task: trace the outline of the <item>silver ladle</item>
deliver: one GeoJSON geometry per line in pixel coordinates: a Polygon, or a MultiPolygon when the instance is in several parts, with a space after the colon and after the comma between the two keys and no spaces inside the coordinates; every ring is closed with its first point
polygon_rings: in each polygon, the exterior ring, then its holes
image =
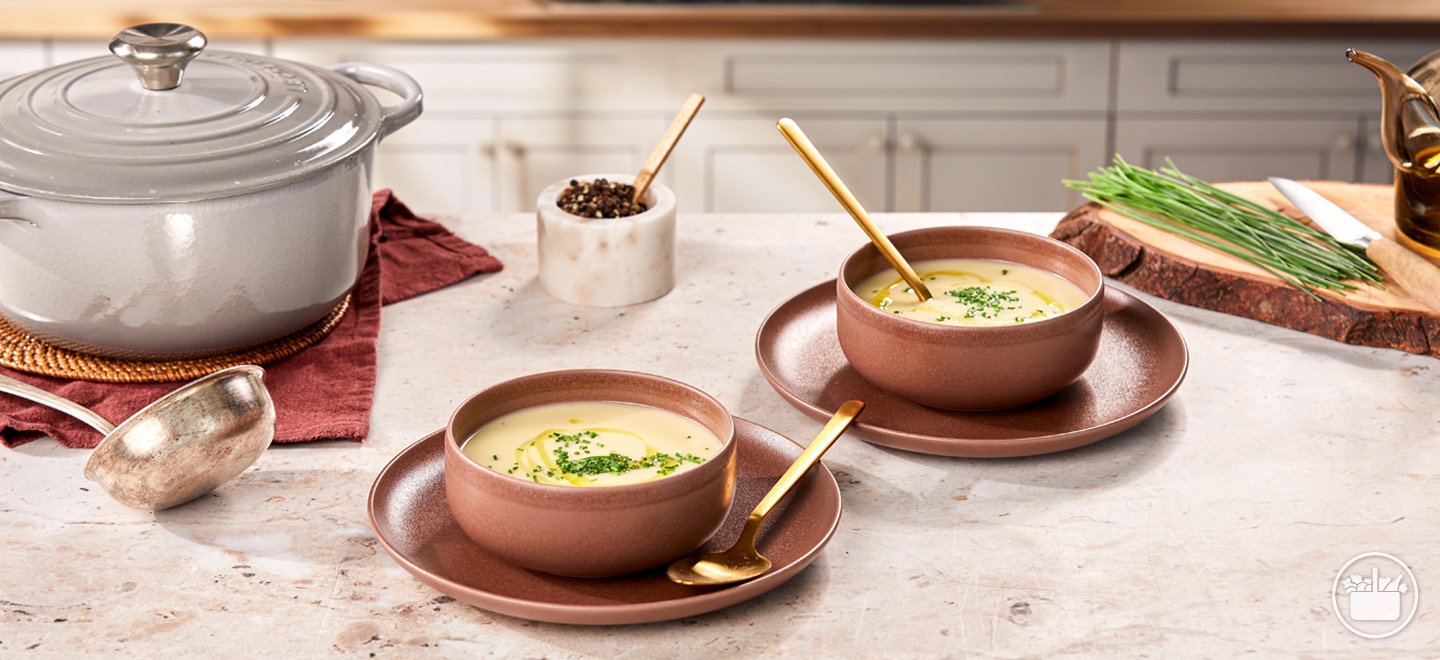
{"type": "Polygon", "coordinates": [[[155,401],[116,426],[93,411],[67,399],[0,374],[0,390],[68,414],[106,435],[85,463],[84,475],[121,503],[137,509],[159,510],[179,505],[206,494],[246,470],[272,442],[275,429],[275,409],[262,380],[264,369],[253,365],[239,365],[199,378],[155,401]]]}

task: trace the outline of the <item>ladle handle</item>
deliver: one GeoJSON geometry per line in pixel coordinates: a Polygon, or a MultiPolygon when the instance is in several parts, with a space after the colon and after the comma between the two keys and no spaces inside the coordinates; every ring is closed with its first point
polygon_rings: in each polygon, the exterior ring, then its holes
{"type": "Polygon", "coordinates": [[[787,117],[777,121],[777,127],[791,145],[800,155],[867,235],[878,250],[910,286],[922,302],[933,297],[924,283],[889,240],[876,226],[866,211],[795,122],[787,117]]]}
{"type": "Polygon", "coordinates": [[[41,404],[69,415],[85,423],[103,434],[108,435],[114,430],[115,426],[95,412],[72,401],[4,375],[0,375],[0,391],[41,404]]]}
{"type": "Polygon", "coordinates": [[[800,479],[821,457],[843,433],[864,408],[865,404],[857,400],[849,400],[841,406],[802,453],[757,505],[748,518],[746,532],[751,532],[751,526],[758,530],[759,525],[777,503],[787,495],[800,479]]]}

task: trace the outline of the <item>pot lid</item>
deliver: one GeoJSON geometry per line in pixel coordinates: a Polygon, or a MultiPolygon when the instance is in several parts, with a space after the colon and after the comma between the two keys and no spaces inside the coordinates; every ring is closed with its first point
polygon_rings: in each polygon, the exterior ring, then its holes
{"type": "Polygon", "coordinates": [[[335,72],[285,60],[225,51],[201,52],[207,40],[198,30],[175,24],[149,24],[123,30],[110,44],[113,54],[60,65],[0,82],[0,189],[54,199],[118,202],[181,202],[243,194],[299,180],[367,148],[380,132],[383,113],[377,100],[360,85],[335,72]]]}

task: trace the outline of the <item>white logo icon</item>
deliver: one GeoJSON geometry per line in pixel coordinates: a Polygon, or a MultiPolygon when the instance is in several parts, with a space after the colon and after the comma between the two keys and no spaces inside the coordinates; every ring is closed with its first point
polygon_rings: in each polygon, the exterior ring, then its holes
{"type": "Polygon", "coordinates": [[[1370,552],[1353,557],[1337,574],[1332,594],[1335,613],[1348,630],[1360,636],[1379,639],[1393,635],[1405,627],[1413,617],[1418,607],[1418,584],[1408,566],[1394,556],[1379,552],[1370,552]]]}

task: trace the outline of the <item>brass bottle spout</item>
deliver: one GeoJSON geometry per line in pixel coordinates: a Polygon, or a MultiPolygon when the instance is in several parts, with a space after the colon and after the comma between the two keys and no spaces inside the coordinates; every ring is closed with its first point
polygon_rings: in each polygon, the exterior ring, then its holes
{"type": "Polygon", "coordinates": [[[1362,51],[1349,48],[1346,52],[1347,59],[1371,71],[1378,79],[1382,93],[1382,112],[1381,135],[1386,154],[1395,166],[1403,172],[1425,178],[1440,176],[1440,113],[1428,91],[1409,75],[1384,59],[1362,51]]]}

